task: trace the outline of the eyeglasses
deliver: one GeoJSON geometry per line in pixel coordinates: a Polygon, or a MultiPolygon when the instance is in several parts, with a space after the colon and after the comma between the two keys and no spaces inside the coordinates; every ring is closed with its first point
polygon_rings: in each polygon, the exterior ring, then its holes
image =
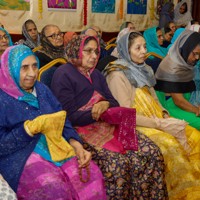
{"type": "Polygon", "coordinates": [[[93,53],[94,53],[98,56],[100,53],[101,52],[97,49],[94,49],[96,50],[89,48],[91,49],[83,49],[84,52],[86,52],[86,54],[91,55],[93,53]]]}
{"type": "Polygon", "coordinates": [[[58,37],[63,37],[64,33],[60,32],[61,33],[55,34],[55,33],[49,36],[46,36],[46,38],[49,38],[50,37],[54,40],[58,39],[58,37]]]}
{"type": "Polygon", "coordinates": [[[6,40],[10,39],[9,38],[9,36],[5,34],[6,35],[0,35],[0,40],[3,40],[3,38],[6,40]]]}

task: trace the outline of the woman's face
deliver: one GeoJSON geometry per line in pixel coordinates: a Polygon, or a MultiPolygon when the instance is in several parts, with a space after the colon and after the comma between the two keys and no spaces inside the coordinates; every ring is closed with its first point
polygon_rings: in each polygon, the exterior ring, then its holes
{"type": "Polygon", "coordinates": [[[46,37],[49,41],[54,47],[61,47],[64,43],[63,35],[64,35],[57,26],[49,26],[45,31],[45,35],[46,37]]]}
{"type": "Polygon", "coordinates": [[[165,34],[165,40],[169,42],[170,42],[173,36],[173,32],[171,31],[166,33],[165,34]]]}
{"type": "Polygon", "coordinates": [[[36,59],[35,56],[32,55],[25,58],[22,62],[21,68],[20,71],[20,87],[24,90],[28,92],[32,92],[32,89],[38,76],[38,64],[36,59]]]}
{"type": "Polygon", "coordinates": [[[37,27],[36,27],[34,23],[29,23],[26,25],[26,29],[28,33],[32,39],[32,40],[37,41],[38,35],[37,27]]]}
{"type": "Polygon", "coordinates": [[[164,38],[161,30],[159,30],[155,33],[157,33],[158,44],[161,45],[163,45],[163,42],[164,38]]]}
{"type": "Polygon", "coordinates": [[[130,47],[129,52],[130,56],[132,61],[138,64],[140,64],[144,63],[145,59],[145,55],[147,51],[146,48],[146,43],[145,39],[141,36],[140,36],[136,38],[130,47]]]}
{"type": "Polygon", "coordinates": [[[135,27],[133,23],[128,23],[127,28],[129,28],[129,30],[135,30],[135,27]]]}
{"type": "Polygon", "coordinates": [[[169,28],[172,30],[173,34],[176,30],[176,27],[174,23],[170,23],[169,26],[169,28]]]}
{"type": "Polygon", "coordinates": [[[9,37],[8,36],[4,31],[0,30],[0,52],[4,52],[9,46],[9,37]]]}
{"type": "Polygon", "coordinates": [[[199,60],[200,52],[200,45],[197,45],[189,55],[188,58],[187,63],[190,65],[195,66],[198,60],[199,60]]]}
{"type": "Polygon", "coordinates": [[[184,14],[186,11],[186,7],[184,3],[182,6],[181,4],[180,11],[179,9],[180,14],[184,14]]]}
{"type": "Polygon", "coordinates": [[[88,71],[94,67],[95,67],[99,57],[100,52],[99,51],[97,42],[94,40],[90,40],[84,47],[82,53],[82,67],[87,71],[88,71]]]}

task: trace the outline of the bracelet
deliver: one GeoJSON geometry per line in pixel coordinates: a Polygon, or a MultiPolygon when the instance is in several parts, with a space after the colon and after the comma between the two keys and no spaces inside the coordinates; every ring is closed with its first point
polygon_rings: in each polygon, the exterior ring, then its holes
{"type": "Polygon", "coordinates": [[[80,168],[79,167],[79,171],[80,181],[84,183],[88,182],[90,179],[90,170],[88,165],[85,169],[86,169],[87,174],[87,178],[84,180],[82,176],[82,170],[84,169],[80,168]]]}

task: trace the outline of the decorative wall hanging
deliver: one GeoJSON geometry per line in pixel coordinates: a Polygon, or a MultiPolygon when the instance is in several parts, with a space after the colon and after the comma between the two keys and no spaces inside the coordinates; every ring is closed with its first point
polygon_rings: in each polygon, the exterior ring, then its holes
{"type": "Polygon", "coordinates": [[[115,0],[92,0],[92,12],[97,13],[115,13],[115,0]]]}
{"type": "Polygon", "coordinates": [[[127,14],[146,14],[147,8],[147,0],[127,0],[127,14]]]}
{"type": "Polygon", "coordinates": [[[87,24],[87,15],[88,17],[87,13],[88,9],[87,5],[88,7],[87,0],[84,0],[84,4],[83,13],[83,25],[86,26],[87,24]]]}
{"type": "Polygon", "coordinates": [[[77,0],[47,0],[48,4],[48,10],[60,10],[58,11],[67,10],[72,10],[70,11],[76,10],[77,6],[77,0]]]}
{"type": "Polygon", "coordinates": [[[30,0],[11,0],[13,1],[7,0],[0,0],[0,9],[3,10],[22,10],[29,11],[30,9],[30,0]]]}

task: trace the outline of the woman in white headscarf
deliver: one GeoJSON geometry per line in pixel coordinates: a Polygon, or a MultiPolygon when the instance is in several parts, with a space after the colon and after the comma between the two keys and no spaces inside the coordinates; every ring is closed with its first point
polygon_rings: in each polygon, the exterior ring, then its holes
{"type": "Polygon", "coordinates": [[[183,0],[177,4],[174,11],[174,23],[179,27],[183,26],[183,27],[187,26],[187,25],[192,19],[191,12],[189,7],[189,3],[188,0],[183,0]]]}

